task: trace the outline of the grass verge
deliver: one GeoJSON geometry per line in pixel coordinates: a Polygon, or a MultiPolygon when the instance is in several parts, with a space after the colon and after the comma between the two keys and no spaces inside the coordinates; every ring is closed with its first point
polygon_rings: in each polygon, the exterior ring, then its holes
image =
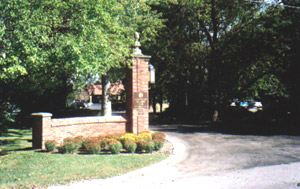
{"type": "Polygon", "coordinates": [[[32,146],[32,130],[30,129],[8,129],[8,134],[7,132],[4,136],[0,136],[0,149],[5,150],[11,151],[11,150],[30,149],[32,146]]]}
{"type": "Polygon", "coordinates": [[[126,173],[158,162],[166,158],[169,155],[161,154],[130,154],[108,155],[95,155],[79,154],[73,155],[67,154],[47,153],[30,150],[31,144],[31,130],[21,130],[13,129],[4,137],[0,137],[1,144],[0,149],[7,151],[4,155],[0,155],[0,188],[46,188],[52,185],[61,185],[83,180],[88,180],[100,178],[106,178],[121,175],[126,173]]]}
{"type": "Polygon", "coordinates": [[[166,158],[168,155],[156,154],[140,154],[134,155],[130,154],[114,155],[70,155],[54,154],[30,151],[20,151],[18,152],[10,152],[8,155],[0,156],[0,188],[45,188],[51,185],[58,185],[87,179],[106,178],[123,174],[142,167],[158,162],[166,158]]]}

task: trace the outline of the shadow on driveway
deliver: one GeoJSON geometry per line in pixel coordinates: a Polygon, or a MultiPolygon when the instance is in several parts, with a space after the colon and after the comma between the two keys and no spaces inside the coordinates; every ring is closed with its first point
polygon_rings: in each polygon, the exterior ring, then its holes
{"type": "Polygon", "coordinates": [[[251,124],[243,124],[225,125],[219,124],[203,123],[201,124],[194,124],[196,125],[188,124],[161,124],[151,125],[151,129],[160,131],[165,132],[189,133],[218,133],[222,134],[241,135],[249,135],[270,136],[281,135],[296,136],[300,136],[300,128],[294,127],[296,128],[275,127],[265,126],[261,124],[257,125],[251,124]]]}
{"type": "Polygon", "coordinates": [[[300,161],[300,136],[282,135],[275,135],[274,132],[258,132],[258,129],[251,132],[248,130],[242,130],[235,129],[231,130],[227,130],[218,126],[211,126],[207,124],[199,125],[191,125],[175,124],[171,125],[150,125],[151,130],[164,132],[168,135],[181,139],[187,147],[187,157],[176,166],[182,171],[188,174],[204,175],[217,174],[224,172],[270,165],[286,164],[300,161]]]}

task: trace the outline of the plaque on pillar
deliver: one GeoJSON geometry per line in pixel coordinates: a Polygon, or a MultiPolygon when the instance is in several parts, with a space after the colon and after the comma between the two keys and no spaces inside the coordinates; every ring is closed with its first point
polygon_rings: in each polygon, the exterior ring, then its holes
{"type": "Polygon", "coordinates": [[[148,100],[147,92],[134,92],[133,99],[133,107],[136,108],[147,108],[148,100]]]}

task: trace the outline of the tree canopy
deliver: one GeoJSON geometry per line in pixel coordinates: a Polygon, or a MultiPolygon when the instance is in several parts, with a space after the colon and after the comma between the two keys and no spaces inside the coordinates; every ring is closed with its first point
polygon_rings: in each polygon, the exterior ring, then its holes
{"type": "MultiPolygon", "coordinates": [[[[155,93],[160,94],[162,90],[170,104],[169,111],[178,116],[194,115],[199,118],[199,115],[214,115],[214,120],[218,119],[218,112],[224,110],[234,99],[245,100],[260,100],[290,98],[294,94],[295,84],[291,82],[297,78],[291,78],[296,76],[295,61],[297,55],[292,53],[299,44],[299,27],[297,27],[299,15],[299,9],[280,6],[275,1],[273,5],[264,2],[208,0],[195,0],[179,1],[161,4],[155,8],[163,14],[163,18],[168,20],[164,31],[152,48],[156,50],[153,57],[155,66],[158,71],[158,86],[155,93]]],[[[299,3],[292,1],[282,1],[283,5],[291,5],[299,7],[299,3]]]]}
{"type": "MultiPolygon", "coordinates": [[[[124,67],[128,62],[134,40],[135,30],[140,33],[144,53],[152,56],[151,61],[157,72],[157,83],[151,90],[154,100],[167,100],[170,104],[169,112],[179,117],[193,116],[198,119],[212,119],[216,121],[234,99],[245,100],[259,100],[265,102],[285,99],[289,102],[286,112],[295,117],[299,104],[297,87],[300,83],[297,75],[299,68],[297,63],[299,59],[300,37],[300,3],[293,0],[274,1],[270,4],[263,1],[228,0],[151,0],[147,1],[139,0],[54,0],[44,1],[22,0],[1,0],[0,8],[0,106],[7,110],[10,102],[16,104],[28,113],[32,111],[51,111],[65,106],[66,97],[73,88],[77,88],[96,75],[105,75],[108,71],[124,67]]],[[[0,115],[8,120],[6,111],[2,111],[0,115]]]]}
{"type": "Polygon", "coordinates": [[[0,51],[6,52],[6,59],[0,58],[0,73],[1,95],[2,101],[12,101],[25,109],[46,110],[57,109],[64,106],[66,96],[71,90],[74,85],[86,80],[96,74],[104,74],[112,68],[124,67],[127,58],[131,53],[131,47],[134,42],[134,32],[139,31],[143,37],[142,41],[150,41],[156,34],[158,29],[162,27],[162,22],[158,16],[145,1],[134,0],[129,2],[125,0],[85,0],[81,1],[73,0],[57,0],[43,1],[21,0],[2,0],[0,4],[0,51]]]}

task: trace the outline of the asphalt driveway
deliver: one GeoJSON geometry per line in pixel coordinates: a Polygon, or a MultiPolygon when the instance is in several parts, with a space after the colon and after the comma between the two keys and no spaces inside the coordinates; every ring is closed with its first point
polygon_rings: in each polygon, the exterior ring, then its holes
{"type": "Polygon", "coordinates": [[[150,128],[154,131],[162,131],[166,133],[169,140],[174,144],[174,152],[172,156],[161,163],[132,172],[122,176],[108,179],[101,179],[90,181],[86,181],[74,184],[68,187],[75,188],[117,188],[121,187],[140,188],[221,188],[300,188],[300,137],[283,135],[271,136],[247,135],[227,134],[203,131],[202,126],[188,125],[157,125],[150,128]]]}
{"type": "Polygon", "coordinates": [[[197,125],[167,125],[163,126],[152,126],[152,130],[159,130],[164,132],[171,136],[178,138],[185,142],[188,156],[180,163],[176,166],[185,173],[192,173],[198,175],[207,175],[242,169],[247,169],[257,167],[272,165],[285,164],[295,162],[300,162],[300,136],[284,136],[286,135],[272,136],[244,135],[221,134],[223,133],[203,132],[197,125]]]}

